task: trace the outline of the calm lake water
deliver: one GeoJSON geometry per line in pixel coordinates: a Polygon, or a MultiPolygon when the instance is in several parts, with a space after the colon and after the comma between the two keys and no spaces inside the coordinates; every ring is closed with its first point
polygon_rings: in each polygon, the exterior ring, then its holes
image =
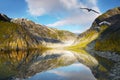
{"type": "Polygon", "coordinates": [[[72,64],[68,66],[58,68],[46,71],[47,72],[38,73],[32,77],[27,80],[96,80],[92,74],[89,68],[84,65],[80,63],[75,63],[73,64],[72,64]]]}
{"type": "Polygon", "coordinates": [[[12,80],[16,79],[17,80],[24,80],[22,79],[29,80],[96,80],[91,71],[87,66],[92,67],[97,65],[98,63],[96,59],[87,53],[83,50],[82,50],[79,52],[75,52],[63,50],[49,50],[44,52],[38,51],[40,50],[37,50],[33,51],[21,51],[17,52],[13,51],[9,52],[0,52],[0,80],[6,80],[10,79],[12,80]]]}

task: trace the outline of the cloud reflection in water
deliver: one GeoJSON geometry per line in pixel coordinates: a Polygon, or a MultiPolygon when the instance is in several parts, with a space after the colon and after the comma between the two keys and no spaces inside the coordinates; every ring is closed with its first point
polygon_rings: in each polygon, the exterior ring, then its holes
{"type": "Polygon", "coordinates": [[[91,72],[89,68],[84,65],[80,63],[74,63],[74,64],[67,66],[54,69],[44,72],[40,73],[38,73],[34,76],[29,79],[30,80],[95,80],[95,79],[91,72]]]}

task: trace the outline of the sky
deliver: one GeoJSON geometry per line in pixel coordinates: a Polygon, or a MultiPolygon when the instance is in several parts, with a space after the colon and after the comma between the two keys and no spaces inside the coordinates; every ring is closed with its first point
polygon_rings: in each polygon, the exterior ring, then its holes
{"type": "Polygon", "coordinates": [[[120,8],[120,0],[0,0],[0,13],[6,14],[8,16],[12,18],[26,18],[31,20],[35,22],[40,24],[50,26],[48,27],[56,28],[62,30],[67,30],[76,33],[81,33],[89,29],[92,24],[92,23],[95,19],[96,18],[103,13],[112,8],[118,7],[119,6],[120,8]],[[83,9],[79,9],[80,7],[85,8],[90,8],[95,10],[99,12],[101,14],[99,14],[92,12],[88,12],[88,11],[83,9]]]}

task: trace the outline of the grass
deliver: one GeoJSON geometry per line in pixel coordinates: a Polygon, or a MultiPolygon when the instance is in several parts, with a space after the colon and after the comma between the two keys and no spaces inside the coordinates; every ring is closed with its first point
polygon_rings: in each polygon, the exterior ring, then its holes
{"type": "Polygon", "coordinates": [[[89,43],[90,43],[94,40],[98,38],[101,33],[106,29],[109,27],[106,25],[101,25],[100,28],[100,32],[98,32],[95,30],[89,30],[86,32],[85,32],[82,34],[80,35],[83,35],[82,38],[79,39],[79,43],[75,44],[77,45],[71,45],[73,46],[66,47],[66,49],[76,51],[80,49],[85,49],[89,43]]]}
{"type": "MultiPolygon", "coordinates": [[[[119,32],[116,32],[109,34],[110,35],[106,38],[101,40],[97,40],[95,46],[95,50],[102,51],[109,51],[120,52],[120,37],[119,32]]],[[[102,26],[102,29],[106,29],[108,27],[106,26],[102,26]]]]}
{"type": "Polygon", "coordinates": [[[18,28],[18,25],[14,24],[15,23],[5,22],[1,22],[0,20],[0,40],[1,42],[6,40],[6,39],[11,37],[11,34],[13,34],[15,30],[19,29],[18,28]]]}
{"type": "MultiPolygon", "coordinates": [[[[113,32],[109,34],[110,35],[105,38],[106,39],[97,40],[95,46],[95,50],[102,51],[107,51],[120,52],[120,34],[119,36],[120,31],[116,32],[118,31],[114,32],[113,32]]],[[[106,12],[108,13],[105,13],[97,18],[101,20],[104,19],[113,15],[115,15],[114,11],[119,13],[120,11],[118,8],[114,8],[114,10],[110,10],[106,12]]],[[[101,27],[102,31],[103,31],[108,28],[108,27],[104,25],[102,26],[101,27]]]]}
{"type": "Polygon", "coordinates": [[[113,51],[117,52],[115,51],[120,52],[120,38],[117,37],[117,35],[113,35],[115,34],[111,35],[112,36],[104,40],[100,41],[100,40],[96,42],[95,46],[95,50],[102,51],[113,51]],[[115,38],[115,36],[116,36],[116,37],[115,38]]]}
{"type": "Polygon", "coordinates": [[[88,32],[84,33],[82,34],[84,34],[82,38],[79,39],[79,43],[75,44],[77,45],[71,45],[73,46],[66,47],[66,49],[73,50],[82,49],[86,48],[86,47],[90,42],[94,40],[98,37],[98,33],[94,30],[89,30],[88,32]]]}
{"type": "Polygon", "coordinates": [[[0,48],[9,48],[9,42],[14,41],[14,40],[17,40],[12,37],[15,37],[18,36],[16,35],[18,30],[20,30],[20,26],[16,24],[10,22],[2,22],[2,21],[0,21],[0,48]],[[16,36],[15,35],[16,35],[16,36]]]}
{"type": "Polygon", "coordinates": [[[28,33],[30,32],[28,32],[21,26],[17,24],[10,22],[4,22],[0,21],[0,49],[9,50],[16,50],[18,47],[20,51],[21,50],[26,49],[24,50],[29,49],[37,49],[35,48],[43,50],[47,50],[48,48],[42,45],[37,44],[33,43],[32,44],[33,39],[29,36],[32,36],[28,33]],[[32,42],[30,43],[29,44],[30,41],[32,42]]]}

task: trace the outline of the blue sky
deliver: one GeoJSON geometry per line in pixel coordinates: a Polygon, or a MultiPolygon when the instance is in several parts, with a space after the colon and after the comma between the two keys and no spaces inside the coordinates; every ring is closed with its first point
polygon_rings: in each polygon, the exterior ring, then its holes
{"type": "Polygon", "coordinates": [[[79,7],[88,7],[100,12],[101,14],[109,9],[119,6],[120,6],[120,0],[0,0],[0,13],[3,13],[7,15],[12,18],[27,18],[31,20],[36,22],[37,23],[49,26],[49,27],[53,27],[58,29],[67,30],[72,31],[70,32],[80,33],[84,31],[89,28],[96,17],[100,15],[92,12],[88,12],[85,10],[80,10],[79,7]]]}

